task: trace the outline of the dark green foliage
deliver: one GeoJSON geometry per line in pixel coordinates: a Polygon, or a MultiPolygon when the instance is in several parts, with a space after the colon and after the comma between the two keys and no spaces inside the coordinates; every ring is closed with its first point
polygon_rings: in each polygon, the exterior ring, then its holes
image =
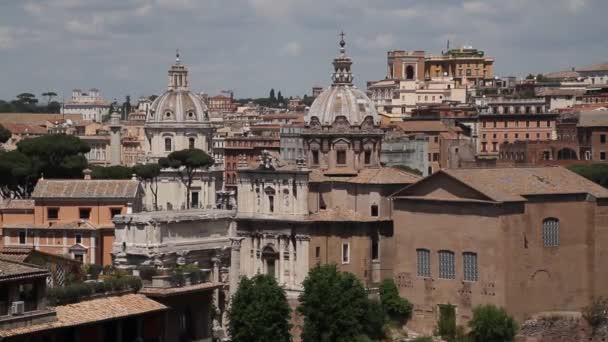
{"type": "Polygon", "coordinates": [[[304,316],[304,323],[302,336],[303,342],[322,341],[351,341],[366,331],[364,322],[368,305],[367,293],[359,280],[351,273],[339,272],[335,265],[318,265],[311,270],[303,283],[304,291],[299,297],[300,305],[297,310],[304,316]]]}
{"type": "Polygon", "coordinates": [[[125,166],[119,165],[115,165],[113,166],[109,166],[105,167],[101,166],[93,166],[91,176],[94,179],[128,179],[132,178],[133,172],[134,174],[133,168],[125,166]]]}
{"type": "Polygon", "coordinates": [[[0,190],[4,198],[25,198],[29,196],[33,190],[38,179],[35,169],[30,158],[17,150],[5,152],[0,152],[0,190]]]}
{"type": "Polygon", "coordinates": [[[182,269],[178,267],[172,270],[170,275],[171,279],[171,283],[175,286],[184,286],[185,284],[185,278],[184,273],[182,269]]]}
{"type": "Polygon", "coordinates": [[[229,329],[232,341],[239,342],[270,341],[276,342],[291,341],[290,328],[290,314],[291,310],[288,304],[284,290],[279,286],[273,277],[266,275],[257,275],[250,279],[246,277],[242,278],[237,291],[232,298],[232,302],[229,313],[229,329]]]}
{"type": "Polygon", "coordinates": [[[5,143],[10,139],[12,135],[11,131],[6,128],[2,125],[0,123],[0,143],[5,143]]]}
{"type": "Polygon", "coordinates": [[[396,165],[392,167],[409,173],[417,175],[422,176],[422,172],[420,170],[412,168],[406,165],[396,165]]]}
{"type": "Polygon", "coordinates": [[[469,326],[471,329],[470,335],[476,342],[504,342],[513,341],[518,329],[517,323],[515,321],[503,308],[499,308],[493,305],[483,305],[476,307],[473,311],[473,318],[469,322],[469,326]]]}
{"type": "Polygon", "coordinates": [[[161,172],[161,166],[158,164],[138,164],[133,167],[133,171],[141,181],[149,187],[153,196],[153,200],[154,210],[158,210],[158,177],[161,172]]]}
{"type": "Polygon", "coordinates": [[[92,279],[97,279],[99,275],[102,271],[102,266],[95,264],[91,264],[86,266],[86,274],[90,275],[92,279]]]}
{"type": "Polygon", "coordinates": [[[411,317],[413,306],[408,300],[400,297],[397,287],[393,279],[386,279],[379,285],[380,299],[384,309],[391,319],[404,323],[411,317]]]}
{"type": "Polygon", "coordinates": [[[384,328],[388,321],[388,318],[384,308],[380,301],[376,300],[368,300],[366,314],[364,321],[365,326],[364,331],[369,338],[373,340],[378,340],[382,339],[385,335],[384,328]]]}
{"type": "Polygon", "coordinates": [[[137,269],[139,270],[139,275],[141,279],[151,281],[153,276],[157,276],[158,275],[158,271],[155,267],[151,266],[143,265],[145,266],[141,266],[137,269]]]}
{"type": "Polygon", "coordinates": [[[583,309],[583,316],[585,319],[594,330],[600,326],[608,321],[607,312],[608,314],[608,299],[602,298],[604,297],[594,298],[591,304],[583,309]]]}
{"type": "Polygon", "coordinates": [[[271,89],[269,94],[269,98],[270,102],[276,102],[275,91],[274,89],[271,89]]]}
{"type": "Polygon", "coordinates": [[[438,325],[438,333],[445,341],[450,342],[454,342],[456,338],[456,321],[455,306],[450,304],[445,305],[439,305],[440,315],[438,325]]]}
{"type": "Polygon", "coordinates": [[[589,164],[581,164],[569,166],[567,168],[572,171],[592,181],[605,187],[608,187],[608,164],[602,163],[593,163],[589,164]]]}
{"type": "Polygon", "coordinates": [[[413,342],[434,342],[433,338],[429,336],[420,336],[422,337],[418,337],[410,341],[413,342]]]}
{"type": "Polygon", "coordinates": [[[47,98],[46,104],[42,105],[39,105],[39,101],[34,94],[28,93],[22,93],[16,96],[16,99],[12,100],[9,102],[0,100],[0,113],[59,113],[61,105],[52,99],[58,95],[53,92],[46,92],[41,95],[47,98]]]}
{"type": "Polygon", "coordinates": [[[167,158],[161,158],[159,161],[159,165],[166,168],[169,167],[177,170],[182,182],[186,187],[186,198],[187,209],[190,209],[191,204],[190,201],[190,193],[193,179],[196,171],[199,170],[208,168],[214,164],[214,159],[202,150],[198,149],[185,149],[170,153],[167,158]]]}
{"type": "Polygon", "coordinates": [[[192,283],[197,283],[201,281],[202,277],[202,271],[199,266],[198,266],[194,264],[187,264],[180,267],[184,273],[189,273],[190,278],[192,283]]]}
{"type": "Polygon", "coordinates": [[[89,145],[76,136],[59,134],[52,134],[34,138],[21,140],[17,145],[18,151],[29,157],[31,161],[37,176],[43,175],[47,178],[81,178],[83,169],[87,167],[87,161],[84,154],[90,151],[89,145]]]}
{"type": "Polygon", "coordinates": [[[94,294],[97,294],[114,291],[122,291],[126,290],[139,291],[142,286],[141,279],[133,276],[109,276],[102,281],[92,282],[78,282],[70,284],[64,287],[56,287],[47,290],[47,299],[50,305],[62,305],[79,302],[80,301],[86,299],[94,294]]]}

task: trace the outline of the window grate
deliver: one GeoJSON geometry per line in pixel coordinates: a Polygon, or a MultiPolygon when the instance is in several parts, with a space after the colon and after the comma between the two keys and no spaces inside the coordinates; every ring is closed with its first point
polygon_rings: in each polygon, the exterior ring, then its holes
{"type": "Polygon", "coordinates": [[[417,275],[423,277],[431,277],[430,258],[430,251],[426,249],[417,249],[417,275]]]}
{"type": "Polygon", "coordinates": [[[439,251],[439,278],[444,279],[455,279],[455,262],[454,253],[450,251],[439,251]]]}
{"type": "Polygon", "coordinates": [[[554,247],[559,246],[560,242],[559,229],[559,220],[552,218],[543,220],[543,229],[542,233],[543,241],[545,247],[554,247]]]}
{"type": "Polygon", "coordinates": [[[470,252],[463,253],[464,273],[464,281],[478,281],[478,267],[477,254],[470,252]]]}

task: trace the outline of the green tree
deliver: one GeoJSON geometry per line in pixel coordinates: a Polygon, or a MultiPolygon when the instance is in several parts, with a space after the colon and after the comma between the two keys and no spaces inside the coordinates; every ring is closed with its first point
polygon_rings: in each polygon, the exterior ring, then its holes
{"type": "Polygon", "coordinates": [[[94,179],[131,179],[134,172],[133,168],[125,166],[119,165],[114,165],[105,167],[101,166],[96,166],[92,167],[92,172],[91,177],[94,179]]]}
{"type": "Polygon", "coordinates": [[[476,342],[504,342],[513,341],[518,329],[517,323],[515,321],[503,308],[499,308],[491,304],[489,305],[480,305],[473,310],[473,318],[469,322],[469,326],[471,329],[470,335],[476,342]]]}
{"type": "Polygon", "coordinates": [[[80,178],[82,175],[82,170],[87,167],[87,161],[84,155],[91,150],[89,145],[76,136],[59,134],[52,134],[29,139],[21,140],[17,145],[17,150],[30,158],[36,179],[42,175],[48,178],[80,178]]]}
{"type": "Polygon", "coordinates": [[[277,100],[275,96],[275,91],[273,88],[270,90],[269,97],[270,102],[275,103],[277,100]]]}
{"type": "Polygon", "coordinates": [[[534,80],[535,78],[536,77],[532,74],[528,74],[525,79],[528,80],[534,80]]]}
{"type": "Polygon", "coordinates": [[[281,91],[279,89],[277,97],[277,101],[279,104],[283,104],[285,101],[285,100],[282,94],[281,95],[281,91]]]}
{"type": "Polygon", "coordinates": [[[34,94],[28,93],[22,93],[18,95],[17,96],[17,101],[27,104],[34,105],[38,103],[38,101],[35,96],[34,94]]]}
{"type": "Polygon", "coordinates": [[[566,167],[572,171],[592,181],[605,187],[608,187],[608,164],[600,163],[593,163],[589,164],[579,164],[566,167]]]}
{"type": "Polygon", "coordinates": [[[10,139],[12,135],[11,131],[6,128],[2,125],[0,123],[0,143],[5,143],[10,139]]]}
{"type": "Polygon", "coordinates": [[[159,160],[159,165],[162,167],[168,167],[177,170],[182,182],[186,187],[186,201],[187,209],[190,209],[191,205],[190,200],[190,193],[194,176],[197,170],[206,169],[214,164],[214,159],[202,150],[198,149],[185,149],[183,150],[175,151],[169,154],[167,158],[163,158],[159,160]]]}
{"type": "Polygon", "coordinates": [[[543,74],[538,74],[536,77],[536,82],[546,82],[547,80],[543,74]]]}
{"type": "Polygon", "coordinates": [[[277,283],[273,276],[266,275],[257,275],[250,279],[243,277],[240,281],[238,289],[232,298],[231,306],[229,312],[229,330],[232,341],[239,342],[272,341],[283,342],[291,341],[290,328],[290,308],[286,298],[285,292],[277,283]]]}
{"type": "Polygon", "coordinates": [[[384,328],[388,321],[387,314],[383,306],[380,301],[376,300],[368,300],[368,303],[366,313],[364,320],[364,331],[366,336],[375,341],[380,340],[385,337],[385,332],[384,328]]]}
{"type": "Polygon", "coordinates": [[[0,191],[3,198],[25,198],[29,197],[37,181],[38,177],[32,164],[31,158],[17,150],[5,152],[0,152],[0,191]]]}
{"type": "Polygon", "coordinates": [[[51,101],[54,97],[57,97],[57,93],[56,93],[52,91],[47,91],[49,92],[42,93],[42,96],[47,98],[47,108],[50,105],[51,101]]]}
{"type": "Polygon", "coordinates": [[[380,299],[382,306],[391,319],[404,323],[411,317],[413,306],[409,301],[399,296],[398,289],[393,279],[384,279],[379,287],[380,299]]]}
{"type": "Polygon", "coordinates": [[[362,284],[353,274],[345,272],[339,272],[335,265],[318,265],[311,270],[303,283],[304,292],[299,297],[300,304],[297,309],[304,316],[304,324],[302,334],[303,342],[327,342],[332,341],[341,342],[352,341],[366,333],[365,321],[369,303],[366,292],[362,284]]]}
{"type": "Polygon", "coordinates": [[[158,209],[158,177],[161,173],[161,169],[160,165],[156,164],[139,164],[134,166],[133,170],[139,179],[144,182],[144,184],[148,186],[153,196],[153,202],[154,210],[157,211],[158,209]]]}

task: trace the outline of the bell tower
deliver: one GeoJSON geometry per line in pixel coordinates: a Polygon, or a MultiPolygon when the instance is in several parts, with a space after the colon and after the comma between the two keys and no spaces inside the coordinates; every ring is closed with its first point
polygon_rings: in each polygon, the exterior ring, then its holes
{"type": "Polygon", "coordinates": [[[170,90],[187,90],[189,86],[188,81],[188,71],[186,67],[181,64],[179,50],[178,48],[176,51],[176,60],[174,65],[172,65],[168,72],[169,81],[168,88],[170,90]]]}

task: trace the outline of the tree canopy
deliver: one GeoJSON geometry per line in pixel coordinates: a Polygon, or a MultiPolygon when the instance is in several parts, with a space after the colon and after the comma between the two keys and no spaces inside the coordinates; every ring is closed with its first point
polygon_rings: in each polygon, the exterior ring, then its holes
{"type": "Polygon", "coordinates": [[[518,329],[517,323],[515,321],[503,308],[499,308],[491,304],[489,305],[481,305],[473,309],[473,318],[469,322],[469,326],[471,329],[470,335],[476,342],[504,342],[513,341],[518,329]]]}
{"type": "Polygon", "coordinates": [[[42,96],[48,98],[45,104],[40,105],[38,100],[34,94],[26,92],[17,95],[15,99],[8,101],[0,100],[0,113],[16,112],[21,113],[59,113],[62,104],[52,99],[58,95],[54,92],[50,91],[42,94],[42,96]]]}
{"type": "Polygon", "coordinates": [[[183,150],[175,151],[171,153],[165,158],[161,158],[159,161],[159,165],[164,168],[172,168],[177,170],[182,182],[187,188],[186,196],[187,198],[186,204],[188,210],[191,206],[190,199],[190,192],[195,172],[209,167],[214,164],[214,159],[202,150],[198,149],[185,149],[183,150]]]}
{"type": "Polygon", "coordinates": [[[239,342],[268,341],[291,341],[290,328],[290,314],[291,310],[288,304],[284,290],[279,286],[273,277],[266,275],[257,275],[250,279],[244,276],[240,281],[239,286],[233,297],[229,313],[229,330],[232,341],[239,342]]]}
{"type": "Polygon", "coordinates": [[[369,326],[366,322],[370,303],[362,283],[351,273],[338,271],[335,265],[318,265],[311,270],[303,283],[304,290],[299,299],[300,303],[298,310],[304,317],[304,324],[302,334],[303,342],[322,341],[352,341],[367,335],[369,326]]]}
{"type": "Polygon", "coordinates": [[[31,158],[22,153],[17,150],[5,152],[0,152],[0,191],[3,198],[22,198],[29,197],[38,179],[31,158]]]}
{"type": "Polygon", "coordinates": [[[133,167],[133,171],[141,181],[149,187],[153,196],[153,200],[154,210],[158,210],[158,177],[161,172],[161,168],[159,164],[149,163],[151,164],[139,164],[133,167]]]}
{"type": "Polygon", "coordinates": [[[114,165],[105,167],[101,166],[96,166],[92,167],[92,172],[91,177],[94,179],[131,179],[134,172],[133,168],[125,166],[119,165],[114,165]]]}
{"type": "Polygon", "coordinates": [[[605,187],[608,187],[608,164],[602,163],[592,163],[588,164],[580,164],[568,166],[567,168],[572,171],[592,181],[605,187]]]}
{"type": "Polygon", "coordinates": [[[34,138],[21,140],[17,145],[18,151],[31,158],[35,170],[39,175],[43,174],[46,178],[80,178],[82,175],[82,170],[87,167],[87,161],[84,155],[91,150],[88,144],[76,136],[59,134],[51,134],[34,138]]]}
{"type": "Polygon", "coordinates": [[[380,299],[382,306],[388,315],[393,319],[399,321],[405,321],[411,317],[413,306],[408,300],[400,297],[397,287],[393,279],[386,279],[379,285],[380,299]]]}
{"type": "Polygon", "coordinates": [[[0,123],[0,143],[5,143],[10,139],[12,135],[11,131],[6,128],[2,125],[0,123]]]}

